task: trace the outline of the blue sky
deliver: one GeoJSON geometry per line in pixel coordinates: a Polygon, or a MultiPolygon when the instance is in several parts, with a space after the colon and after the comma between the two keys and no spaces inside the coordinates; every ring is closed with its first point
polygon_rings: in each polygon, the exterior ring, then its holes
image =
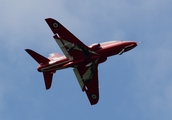
{"type": "Polygon", "coordinates": [[[0,79],[0,119],[7,120],[17,120],[21,119],[30,120],[40,120],[61,119],[66,120],[70,119],[81,120],[95,119],[104,120],[106,119],[111,120],[154,120],[168,120],[172,118],[172,63],[171,65],[172,57],[172,40],[171,42],[172,34],[172,9],[171,7],[172,1],[168,0],[142,0],[138,1],[134,0],[100,0],[91,0],[83,1],[75,0],[71,1],[63,0],[53,1],[39,0],[33,0],[27,1],[17,0],[11,2],[10,0],[0,0],[0,38],[1,42],[0,47],[1,58],[0,63],[1,72],[0,79]],[[38,64],[23,50],[27,48],[32,49],[47,57],[50,53],[55,52],[62,53],[52,36],[53,34],[44,20],[50,17],[59,21],[82,41],[87,45],[94,43],[99,43],[112,40],[132,40],[137,42],[144,41],[136,48],[120,56],[115,56],[111,57],[104,63],[99,66],[100,99],[97,105],[91,106],[86,96],[82,91],[71,68],[59,71],[54,75],[53,84],[51,89],[46,92],[43,80],[43,75],[36,70],[38,64]]]}

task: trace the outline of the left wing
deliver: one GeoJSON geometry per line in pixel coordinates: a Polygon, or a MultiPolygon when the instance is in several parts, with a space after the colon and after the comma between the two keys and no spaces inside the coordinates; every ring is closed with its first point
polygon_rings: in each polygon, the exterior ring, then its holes
{"type": "Polygon", "coordinates": [[[82,59],[89,56],[91,52],[89,47],[87,46],[83,43],[69,31],[62,25],[57,21],[51,18],[46,18],[48,19],[45,19],[47,23],[51,29],[54,34],[55,34],[54,38],[57,43],[65,55],[65,56],[71,60],[76,59],[82,59]]]}
{"type": "Polygon", "coordinates": [[[99,92],[98,77],[98,59],[97,59],[93,61],[88,64],[84,64],[78,65],[78,66],[74,68],[74,72],[76,76],[82,90],[83,91],[85,91],[89,100],[91,105],[93,105],[97,103],[99,99],[99,92]]]}

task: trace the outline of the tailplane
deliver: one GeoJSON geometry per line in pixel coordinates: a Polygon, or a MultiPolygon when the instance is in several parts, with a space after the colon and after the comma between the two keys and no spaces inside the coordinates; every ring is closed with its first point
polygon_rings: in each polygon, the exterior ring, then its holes
{"type": "Polygon", "coordinates": [[[50,61],[49,59],[37,53],[32,50],[28,49],[25,49],[26,52],[31,56],[32,56],[33,60],[34,59],[40,64],[46,63],[50,61]]]}

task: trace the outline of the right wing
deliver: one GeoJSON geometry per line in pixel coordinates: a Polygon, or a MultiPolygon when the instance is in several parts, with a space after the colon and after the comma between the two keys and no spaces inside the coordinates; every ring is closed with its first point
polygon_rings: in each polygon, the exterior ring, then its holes
{"type": "Polygon", "coordinates": [[[54,34],[55,34],[54,38],[57,43],[65,55],[65,56],[71,60],[76,59],[82,59],[89,56],[92,52],[88,46],[87,46],[83,43],[69,31],[62,25],[57,21],[51,18],[46,18],[48,19],[45,19],[47,23],[51,29],[54,34]]]}

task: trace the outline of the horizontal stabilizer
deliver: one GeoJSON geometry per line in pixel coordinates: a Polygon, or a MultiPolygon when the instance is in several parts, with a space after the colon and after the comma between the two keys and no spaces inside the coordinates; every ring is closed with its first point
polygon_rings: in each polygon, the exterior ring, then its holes
{"type": "Polygon", "coordinates": [[[47,91],[51,86],[52,82],[53,74],[52,72],[45,72],[43,73],[45,85],[47,91]]]}
{"type": "Polygon", "coordinates": [[[28,49],[25,49],[26,52],[31,56],[32,56],[32,58],[36,60],[39,64],[44,63],[46,63],[50,61],[50,60],[43,56],[37,53],[32,50],[28,49]]]}

